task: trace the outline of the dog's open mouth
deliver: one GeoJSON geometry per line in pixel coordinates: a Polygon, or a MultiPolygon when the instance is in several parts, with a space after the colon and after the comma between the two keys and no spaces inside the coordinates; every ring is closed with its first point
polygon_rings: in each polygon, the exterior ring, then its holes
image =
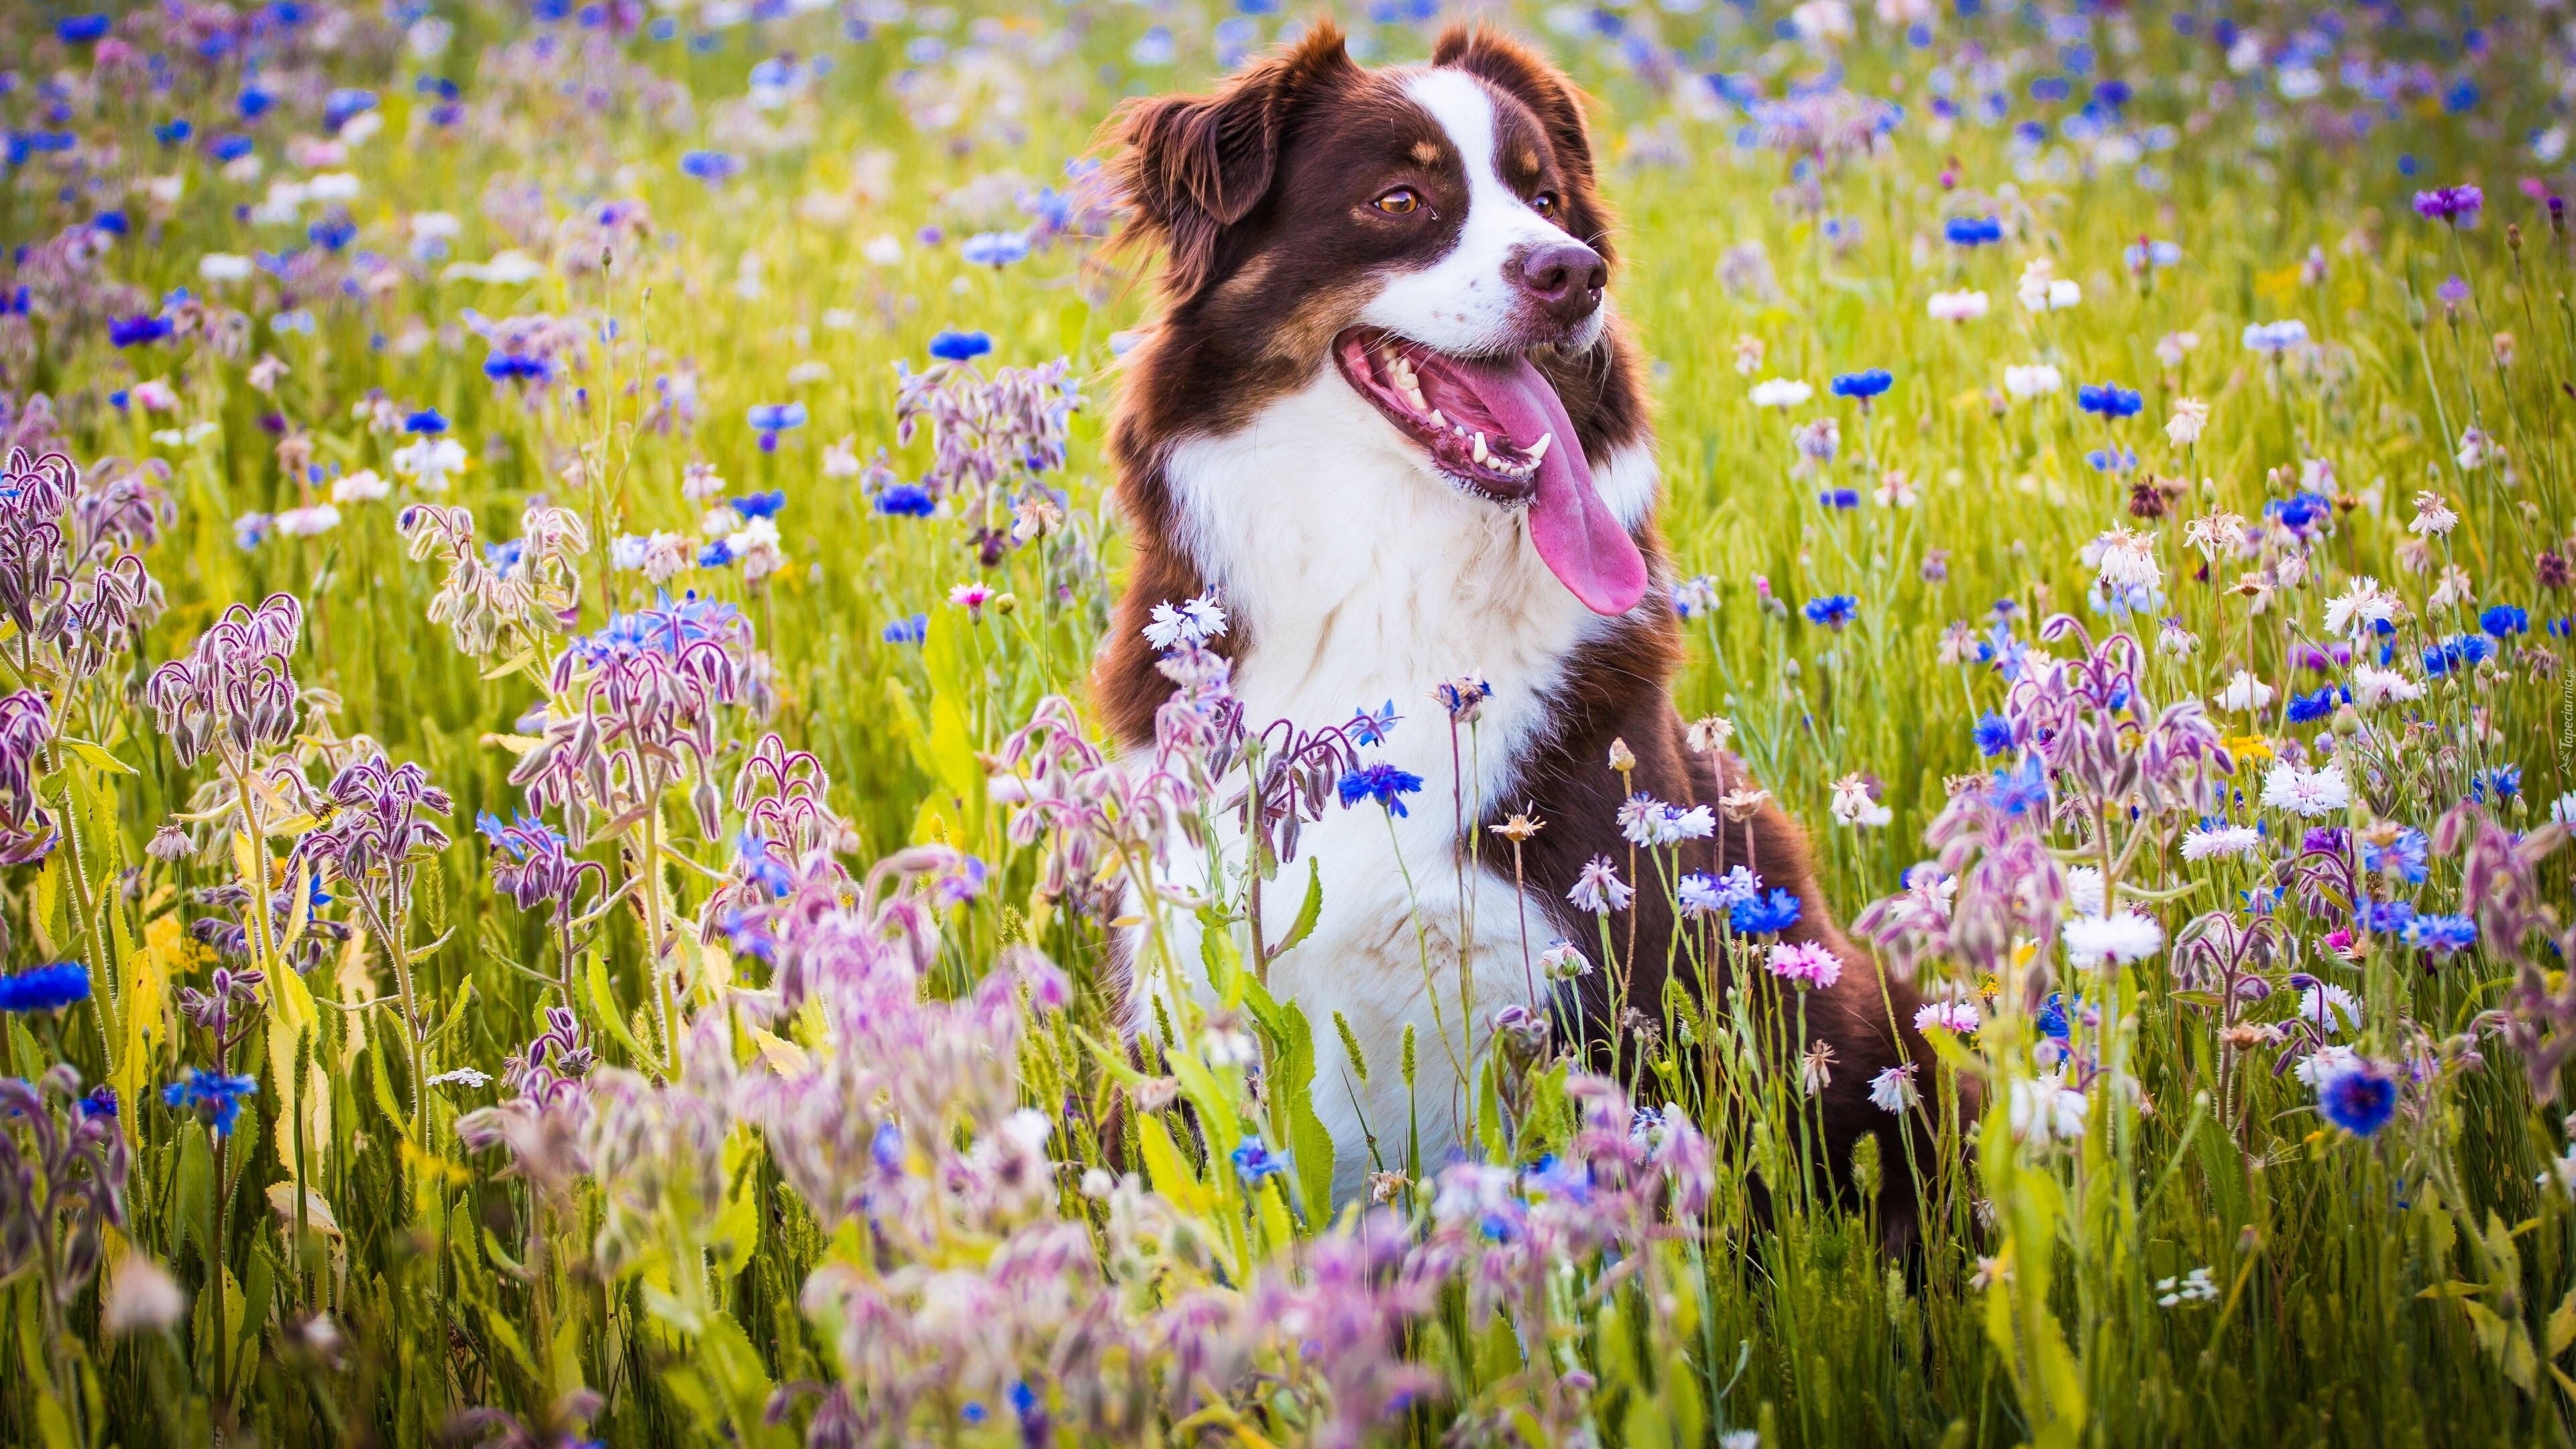
{"type": "Polygon", "coordinates": [[[1575,430],[1556,391],[1524,356],[1476,360],[1449,355],[1377,328],[1353,328],[1336,337],[1331,353],[1345,378],[1464,491],[1506,507],[1528,506],[1532,541],[1547,567],[1589,608],[1606,616],[1624,613],[1642,598],[1647,580],[1643,555],[1600,497],[1575,430]]]}

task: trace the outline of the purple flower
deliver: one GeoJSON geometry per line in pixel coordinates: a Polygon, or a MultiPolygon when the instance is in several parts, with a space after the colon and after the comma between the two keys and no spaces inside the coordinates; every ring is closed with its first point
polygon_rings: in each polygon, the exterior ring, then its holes
{"type": "Polygon", "coordinates": [[[2416,192],[2413,199],[2414,209],[2423,217],[2455,224],[2460,220],[2474,216],[2483,207],[2483,192],[2477,185],[2463,185],[2416,192]]]}

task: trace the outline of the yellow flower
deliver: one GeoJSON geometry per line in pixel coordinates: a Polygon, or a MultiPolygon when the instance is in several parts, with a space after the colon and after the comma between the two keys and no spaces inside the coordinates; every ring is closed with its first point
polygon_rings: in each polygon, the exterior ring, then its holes
{"type": "Polygon", "coordinates": [[[2260,733],[2226,738],[2224,743],[2229,752],[2240,760],[2271,760],[2275,756],[2269,739],[2260,733]]]}

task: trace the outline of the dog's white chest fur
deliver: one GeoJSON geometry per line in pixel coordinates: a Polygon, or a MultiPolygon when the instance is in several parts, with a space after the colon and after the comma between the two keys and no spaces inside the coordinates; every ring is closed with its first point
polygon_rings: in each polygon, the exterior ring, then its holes
{"type": "MultiPolygon", "coordinates": [[[[1537,902],[1524,915],[1511,880],[1508,846],[1486,841],[1479,871],[1459,869],[1461,830],[1493,804],[1510,805],[1520,760],[1547,733],[1549,703],[1575,647],[1609,622],[1590,614],[1548,570],[1529,541],[1525,513],[1462,494],[1327,366],[1308,387],[1273,404],[1237,433],[1180,443],[1166,465],[1184,547],[1222,599],[1248,646],[1237,651],[1232,686],[1253,729],[1280,718],[1311,731],[1392,702],[1403,721],[1362,759],[1388,762],[1424,780],[1400,818],[1367,801],[1308,827],[1265,900],[1265,935],[1275,943],[1297,914],[1310,857],[1320,863],[1324,910],[1311,937],[1272,964],[1270,991],[1302,1007],[1319,1043],[1314,1105],[1337,1144],[1337,1190],[1348,1196],[1372,1169],[1401,1165],[1409,1127],[1418,1123],[1427,1170],[1439,1166],[1465,1117],[1466,1070],[1497,1007],[1532,998],[1530,976],[1552,933],[1537,902]],[[1476,726],[1454,730],[1431,689],[1459,674],[1475,674],[1493,689],[1476,726]],[[1365,1086],[1352,1070],[1332,1023],[1346,1020],[1369,1066],[1365,1086]],[[1409,1099],[1398,1066],[1406,1026],[1416,1032],[1417,1084],[1409,1099]]],[[[1634,446],[1595,462],[1596,486],[1625,525],[1650,508],[1656,481],[1647,449],[1634,446]]],[[[1176,879],[1204,881],[1204,862],[1177,861],[1176,879]]],[[[1196,940],[1183,938],[1173,955],[1195,967],[1196,940]]],[[[1214,843],[1239,865],[1239,838],[1214,843]]]]}

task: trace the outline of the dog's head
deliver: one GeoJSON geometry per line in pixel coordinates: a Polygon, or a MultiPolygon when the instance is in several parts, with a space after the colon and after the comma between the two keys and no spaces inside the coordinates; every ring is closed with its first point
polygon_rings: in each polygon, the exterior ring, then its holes
{"type": "MultiPolygon", "coordinates": [[[[1561,383],[1608,361],[1609,216],[1597,193],[1589,138],[1578,92],[1545,58],[1487,29],[1451,28],[1426,66],[1364,70],[1348,57],[1340,31],[1323,21],[1286,52],[1248,67],[1213,95],[1154,98],[1129,105],[1111,124],[1133,217],[1128,236],[1164,252],[1165,330],[1200,368],[1223,366],[1231,375],[1201,377],[1238,414],[1269,394],[1307,385],[1325,361],[1453,486],[1502,508],[1529,507],[1531,536],[1546,563],[1586,605],[1607,615],[1625,612],[1645,590],[1646,564],[1599,496],[1561,383]]],[[[1576,401],[1598,406],[1597,388],[1576,401]]]]}

